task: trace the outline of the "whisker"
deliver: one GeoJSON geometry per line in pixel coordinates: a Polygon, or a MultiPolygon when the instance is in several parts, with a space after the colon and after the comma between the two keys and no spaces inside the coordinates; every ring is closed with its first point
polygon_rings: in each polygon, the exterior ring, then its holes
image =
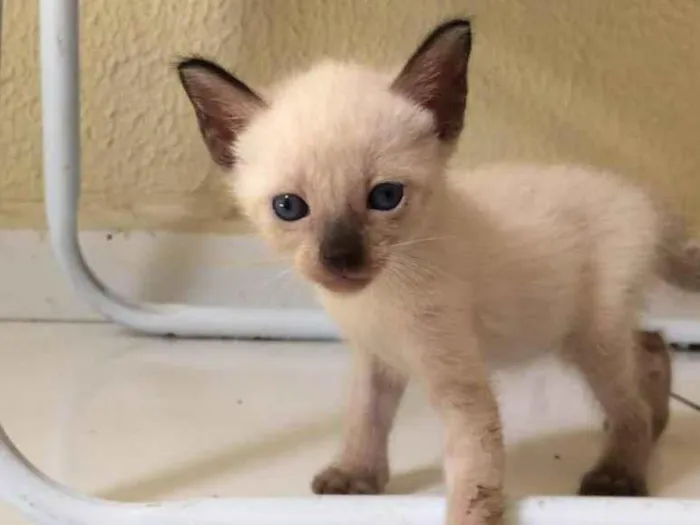
{"type": "Polygon", "coordinates": [[[281,271],[260,285],[257,292],[263,292],[267,288],[281,279],[290,275],[293,269],[289,268],[281,271]]]}
{"type": "MultiPolygon", "coordinates": [[[[282,263],[289,263],[291,259],[290,257],[270,257],[272,258],[250,259],[235,259],[227,263],[223,263],[220,265],[224,266],[243,267],[261,265],[272,265],[282,263]]],[[[217,263],[216,266],[220,266],[217,263]]]]}
{"type": "Polygon", "coordinates": [[[422,277],[435,276],[440,276],[461,281],[464,279],[433,264],[413,258],[407,257],[396,258],[391,269],[391,274],[404,281],[409,280],[418,280],[422,277]]]}
{"type": "Polygon", "coordinates": [[[446,237],[430,237],[426,238],[414,239],[393,244],[388,247],[392,248],[407,246],[427,242],[442,240],[447,240],[453,237],[446,237]]]}

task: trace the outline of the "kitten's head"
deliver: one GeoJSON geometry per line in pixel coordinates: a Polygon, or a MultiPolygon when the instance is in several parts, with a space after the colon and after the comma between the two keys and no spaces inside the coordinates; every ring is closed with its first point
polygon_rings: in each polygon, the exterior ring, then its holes
{"type": "Polygon", "coordinates": [[[441,25],[428,36],[396,77],[389,77],[354,65],[324,62],[278,86],[269,96],[262,97],[220,67],[201,59],[188,59],[178,64],[180,79],[194,107],[202,136],[214,160],[230,174],[232,190],[245,213],[274,248],[292,255],[297,269],[306,277],[332,291],[347,292],[362,289],[379,274],[398,245],[414,239],[439,204],[436,196],[442,186],[445,164],[463,127],[467,90],[467,69],[471,45],[470,22],[459,20],[441,25]]]}

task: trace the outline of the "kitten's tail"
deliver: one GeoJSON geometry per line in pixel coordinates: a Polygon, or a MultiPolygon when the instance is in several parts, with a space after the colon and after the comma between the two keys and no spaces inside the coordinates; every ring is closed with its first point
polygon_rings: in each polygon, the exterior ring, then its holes
{"type": "Polygon", "coordinates": [[[689,234],[686,223],[676,215],[664,212],[662,229],[658,247],[658,265],[657,272],[659,276],[669,284],[688,291],[700,292],[700,239],[694,238],[689,234]]]}

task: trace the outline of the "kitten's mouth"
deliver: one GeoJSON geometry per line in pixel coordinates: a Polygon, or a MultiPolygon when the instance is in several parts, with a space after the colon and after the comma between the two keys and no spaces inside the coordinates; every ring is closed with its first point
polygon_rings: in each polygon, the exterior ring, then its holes
{"type": "Polygon", "coordinates": [[[347,294],[361,291],[370,284],[374,277],[374,272],[350,273],[321,272],[311,277],[317,284],[330,291],[336,293],[343,293],[347,294]]]}

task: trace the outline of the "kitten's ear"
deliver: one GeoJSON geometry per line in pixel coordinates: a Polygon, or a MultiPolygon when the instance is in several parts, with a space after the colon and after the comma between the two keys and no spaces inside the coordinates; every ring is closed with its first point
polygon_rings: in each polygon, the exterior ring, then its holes
{"type": "Polygon", "coordinates": [[[246,127],[254,115],[265,106],[263,100],[252,90],[242,82],[216,64],[200,58],[188,58],[178,63],[177,68],[180,80],[194,108],[202,136],[214,161],[223,168],[231,168],[235,162],[233,146],[238,136],[246,127]]]}
{"type": "Polygon", "coordinates": [[[468,65],[472,44],[471,23],[467,20],[454,20],[438,26],[424,41],[409,60],[393,83],[392,88],[433,114],[438,138],[443,141],[450,142],[456,140],[463,129],[468,88],[467,77],[468,65]]]}

